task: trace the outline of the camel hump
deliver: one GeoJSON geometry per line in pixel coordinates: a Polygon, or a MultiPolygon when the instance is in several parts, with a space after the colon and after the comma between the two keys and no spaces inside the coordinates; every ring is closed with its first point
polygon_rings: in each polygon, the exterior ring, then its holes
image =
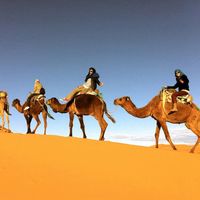
{"type": "Polygon", "coordinates": [[[89,99],[90,101],[95,98],[97,98],[97,96],[92,94],[76,94],[78,95],[74,96],[75,97],[70,100],[74,102],[75,101],[79,101],[88,102],[89,99]]]}
{"type": "Polygon", "coordinates": [[[68,106],[72,104],[73,102],[75,106],[78,109],[82,109],[83,107],[86,108],[90,107],[92,105],[98,105],[99,103],[103,105],[103,100],[98,97],[99,96],[88,94],[81,94],[77,95],[73,98],[67,103],[68,106]]]}
{"type": "Polygon", "coordinates": [[[0,98],[4,98],[8,96],[6,95],[8,95],[6,91],[0,91],[0,98]]]}

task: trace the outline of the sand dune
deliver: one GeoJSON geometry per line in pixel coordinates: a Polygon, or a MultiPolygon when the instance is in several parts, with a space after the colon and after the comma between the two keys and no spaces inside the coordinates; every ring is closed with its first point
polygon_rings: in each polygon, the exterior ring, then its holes
{"type": "Polygon", "coordinates": [[[104,199],[134,199],[138,200],[142,199],[183,200],[192,200],[199,199],[200,177],[200,150],[198,147],[195,154],[187,153],[191,147],[187,146],[177,146],[178,151],[174,151],[167,145],[161,145],[159,149],[151,147],[144,147],[107,142],[103,142],[86,139],[52,136],[35,135],[13,134],[0,132],[0,200],[14,200],[67,199],[85,199],[89,200],[104,199]]]}

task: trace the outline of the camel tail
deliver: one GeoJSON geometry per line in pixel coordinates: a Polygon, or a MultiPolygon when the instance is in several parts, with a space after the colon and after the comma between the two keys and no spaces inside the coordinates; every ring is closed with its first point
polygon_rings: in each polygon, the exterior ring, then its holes
{"type": "Polygon", "coordinates": [[[51,116],[49,112],[47,112],[47,116],[52,119],[55,120],[54,117],[51,116]]]}
{"type": "Polygon", "coordinates": [[[47,112],[47,116],[52,119],[55,120],[53,116],[48,112],[48,107],[47,109],[46,103],[44,107],[43,107],[46,112],[47,112]]]}
{"type": "Polygon", "coordinates": [[[10,111],[6,110],[4,111],[8,114],[7,115],[11,116],[12,114],[8,112],[10,111]]]}
{"type": "Polygon", "coordinates": [[[9,111],[9,104],[7,102],[5,109],[4,109],[8,116],[9,114],[11,116],[12,115],[9,111]]]}
{"type": "Polygon", "coordinates": [[[107,107],[105,101],[104,103],[104,107],[106,116],[114,123],[116,123],[116,121],[108,112],[107,107]]]}

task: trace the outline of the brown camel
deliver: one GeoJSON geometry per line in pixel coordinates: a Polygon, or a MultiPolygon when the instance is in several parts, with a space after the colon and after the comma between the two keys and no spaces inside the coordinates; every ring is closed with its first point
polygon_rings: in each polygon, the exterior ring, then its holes
{"type": "Polygon", "coordinates": [[[108,124],[107,123],[104,119],[103,117],[104,113],[106,114],[109,119],[113,122],[115,122],[115,120],[109,115],[107,111],[106,104],[104,101],[93,95],[86,94],[82,94],[77,96],[71,101],[66,104],[60,104],[58,100],[56,98],[52,98],[47,101],[47,104],[51,107],[54,112],[67,113],[69,113],[70,121],[69,125],[70,129],[70,133],[69,136],[72,136],[72,132],[73,126],[74,115],[77,115],[78,117],[83,134],[83,138],[86,138],[85,129],[83,118],[83,115],[90,115],[94,117],[99,123],[101,130],[101,132],[99,140],[104,140],[104,135],[108,124]]]}
{"type": "Polygon", "coordinates": [[[143,118],[151,116],[153,118],[157,121],[157,124],[155,134],[156,144],[156,148],[158,148],[158,144],[160,129],[162,127],[164,133],[167,141],[168,141],[173,149],[176,150],[176,148],[174,144],[173,144],[167,127],[166,122],[168,122],[176,124],[185,123],[186,127],[191,130],[196,134],[198,138],[195,144],[190,151],[192,154],[200,141],[200,113],[197,107],[194,103],[190,104],[186,104],[180,103],[177,104],[178,108],[178,112],[171,113],[169,112],[172,106],[172,104],[167,102],[165,104],[165,109],[163,109],[162,101],[161,100],[159,95],[153,98],[147,105],[141,108],[136,108],[136,107],[131,100],[130,97],[126,96],[119,98],[115,99],[114,102],[115,105],[119,105],[123,108],[130,114],[134,116],[139,118],[143,118]]]}
{"type": "Polygon", "coordinates": [[[8,106],[9,106],[7,98],[7,92],[3,91],[0,91],[0,116],[2,120],[2,124],[1,128],[4,129],[5,129],[5,122],[4,117],[6,114],[7,129],[8,132],[11,132],[10,129],[9,115],[10,115],[8,111],[8,106]]]}
{"type": "Polygon", "coordinates": [[[47,117],[48,115],[51,119],[52,118],[48,113],[47,106],[46,108],[45,101],[45,97],[42,95],[41,94],[39,98],[37,97],[31,99],[30,105],[30,109],[28,110],[24,110],[25,106],[26,108],[26,104],[25,102],[22,106],[20,103],[20,100],[18,99],[13,100],[12,105],[13,106],[17,109],[18,112],[23,113],[26,120],[27,126],[27,133],[34,133],[35,133],[38,127],[41,123],[40,119],[39,118],[39,114],[42,113],[44,124],[44,135],[46,135],[47,123],[47,117]],[[35,119],[37,123],[33,131],[34,132],[31,132],[31,123],[33,117],[35,119]]]}

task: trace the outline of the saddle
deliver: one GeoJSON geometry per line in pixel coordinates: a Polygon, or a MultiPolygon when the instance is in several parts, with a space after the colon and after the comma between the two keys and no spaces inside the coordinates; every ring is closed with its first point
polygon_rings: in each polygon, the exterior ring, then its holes
{"type": "Polygon", "coordinates": [[[100,100],[104,100],[103,99],[102,93],[101,93],[97,90],[93,91],[89,90],[89,91],[82,93],[84,92],[79,92],[76,96],[83,94],[87,94],[97,96],[100,100]]]}
{"type": "MultiPolygon", "coordinates": [[[[160,97],[162,101],[168,102],[172,102],[172,94],[177,90],[173,89],[163,89],[160,93],[160,97]]],[[[191,104],[193,100],[193,98],[189,93],[186,95],[182,96],[178,96],[177,98],[177,102],[185,104],[191,104]]]]}
{"type": "Polygon", "coordinates": [[[42,94],[37,94],[35,95],[33,97],[32,96],[30,101],[34,103],[37,101],[40,102],[40,100],[47,98],[42,94]]]}

